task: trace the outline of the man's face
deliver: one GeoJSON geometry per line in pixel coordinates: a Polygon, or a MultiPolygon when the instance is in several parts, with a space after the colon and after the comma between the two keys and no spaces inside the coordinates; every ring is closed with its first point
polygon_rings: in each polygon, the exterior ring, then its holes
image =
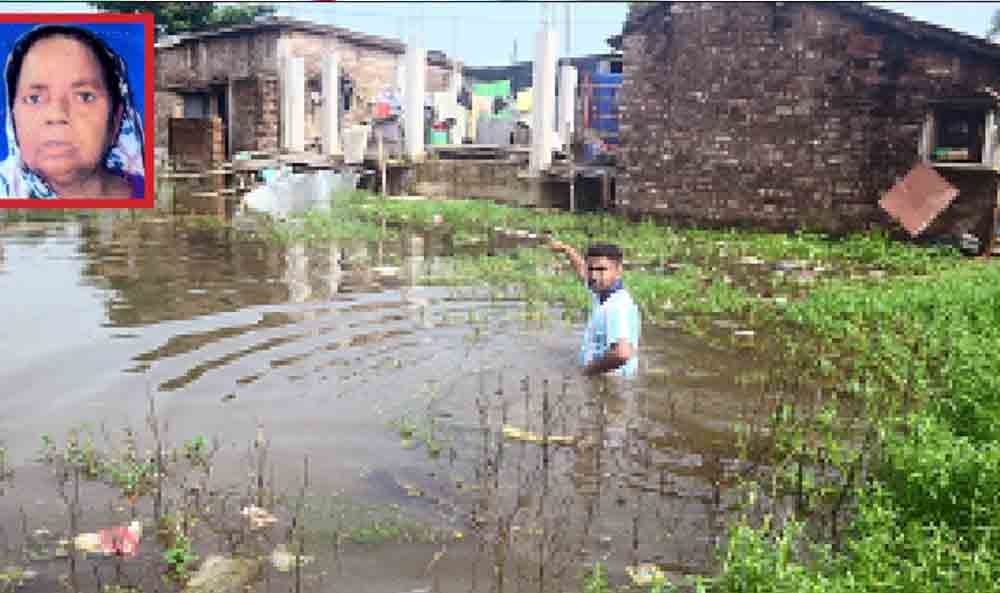
{"type": "Polygon", "coordinates": [[[606,257],[586,257],[588,283],[592,289],[599,292],[608,290],[622,275],[622,267],[620,263],[606,257]]]}
{"type": "Polygon", "coordinates": [[[48,181],[58,184],[74,183],[92,174],[103,156],[121,113],[112,118],[110,97],[98,59],[89,48],[77,40],[61,36],[54,36],[37,41],[25,55],[17,85],[13,111],[16,133],[23,159],[30,169],[40,174],[48,181]]]}

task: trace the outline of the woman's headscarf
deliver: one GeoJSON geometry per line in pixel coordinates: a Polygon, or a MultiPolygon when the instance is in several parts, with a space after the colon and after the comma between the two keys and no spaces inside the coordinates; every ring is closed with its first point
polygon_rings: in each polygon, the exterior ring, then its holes
{"type": "Polygon", "coordinates": [[[0,165],[0,198],[28,198],[51,199],[59,197],[45,181],[27,167],[21,158],[15,131],[13,113],[13,94],[16,90],[10,83],[14,74],[12,70],[17,60],[17,68],[23,67],[23,58],[34,41],[53,35],[63,34],[83,42],[95,53],[103,70],[111,64],[110,82],[118,87],[121,100],[122,118],[118,133],[103,160],[104,167],[111,173],[125,179],[133,189],[133,198],[137,189],[142,192],[144,174],[142,121],[135,109],[124,60],[96,35],[83,28],[41,24],[19,38],[7,59],[5,70],[6,116],[6,133],[8,148],[8,156],[0,165]]]}

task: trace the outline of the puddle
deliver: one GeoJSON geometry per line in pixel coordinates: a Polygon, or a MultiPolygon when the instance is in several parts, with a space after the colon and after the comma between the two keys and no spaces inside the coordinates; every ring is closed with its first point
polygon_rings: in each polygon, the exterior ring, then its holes
{"type": "MultiPolygon", "coordinates": [[[[399,509],[377,527],[340,522],[340,540],[314,533],[303,590],[402,591],[490,591],[501,577],[507,587],[538,586],[539,578],[552,590],[573,590],[584,567],[600,560],[617,576],[642,562],[654,562],[675,574],[714,571],[713,550],[734,497],[727,477],[737,455],[733,427],[757,402],[755,392],[735,379],[755,364],[739,351],[722,351],[678,330],[649,328],[644,331],[644,378],[628,383],[584,380],[574,364],[581,326],[562,322],[557,310],[547,319],[528,319],[518,301],[490,299],[485,290],[420,287],[421,275],[446,276],[452,268],[445,246],[432,237],[406,236],[390,244],[339,242],[320,247],[276,247],[233,229],[195,230],[170,218],[147,221],[126,219],[43,223],[0,223],[0,291],[11,314],[0,328],[1,383],[0,439],[15,477],[0,483],[0,566],[19,563],[27,533],[40,528],[67,534],[68,512],[50,470],[32,461],[44,433],[59,439],[85,421],[117,437],[130,426],[151,446],[145,422],[150,396],[174,446],[201,435],[219,443],[210,484],[212,504],[230,502],[202,527],[202,554],[224,546],[221,525],[234,520],[236,502],[247,498],[259,425],[267,436],[268,481],[294,500],[308,467],[308,501],[329,500],[371,519],[371,509],[399,509]],[[523,435],[558,435],[553,441],[523,435]]],[[[106,485],[84,486],[82,531],[124,520],[122,498],[106,485]]],[[[64,559],[28,561],[38,577],[20,590],[52,590],[68,569],[64,559]]],[[[83,589],[92,591],[100,574],[109,584],[115,562],[92,559],[74,569],[83,589]]],[[[155,570],[125,567],[126,581],[162,588],[155,570]]],[[[271,573],[255,590],[287,589],[289,574],[271,573]]],[[[154,538],[142,548],[157,567],[154,538]]],[[[288,530],[287,513],[275,538],[288,530]]],[[[148,501],[138,507],[141,515],[151,512],[148,501]]]]}

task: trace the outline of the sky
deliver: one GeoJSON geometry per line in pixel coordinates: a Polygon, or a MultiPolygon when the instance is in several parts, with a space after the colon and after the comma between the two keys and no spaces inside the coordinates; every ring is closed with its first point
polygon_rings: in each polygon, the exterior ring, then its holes
{"type": "MultiPolygon", "coordinates": [[[[517,60],[530,60],[533,56],[535,35],[543,18],[548,15],[559,35],[559,55],[566,55],[566,6],[571,4],[570,56],[607,52],[606,38],[620,32],[627,9],[625,2],[559,2],[545,3],[518,1],[514,2],[386,2],[371,0],[367,1],[338,1],[333,3],[279,2],[279,14],[341,26],[360,32],[407,41],[412,34],[421,34],[427,49],[439,50],[463,60],[467,65],[504,65],[512,62],[515,43],[517,60]]],[[[914,18],[977,36],[984,36],[994,12],[1000,9],[1000,2],[872,2],[872,4],[902,13],[914,18]]],[[[0,2],[0,11],[7,13],[28,11],[41,12],[67,11],[88,12],[92,10],[83,2],[0,2]]]]}

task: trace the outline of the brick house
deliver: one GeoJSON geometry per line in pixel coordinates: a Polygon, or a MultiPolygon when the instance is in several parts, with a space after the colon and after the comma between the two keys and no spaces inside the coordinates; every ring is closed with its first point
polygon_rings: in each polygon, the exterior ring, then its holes
{"type": "Polygon", "coordinates": [[[969,232],[983,239],[990,236],[998,195],[997,106],[996,89],[1000,89],[1000,47],[985,40],[914,20],[891,11],[851,2],[666,2],[634,4],[621,34],[609,41],[624,51],[624,80],[621,92],[621,168],[618,183],[618,204],[625,212],[651,214],[661,219],[707,226],[751,226],[779,230],[806,229],[840,233],[893,224],[878,204],[880,197],[917,163],[926,162],[961,191],[958,197],[927,230],[928,235],[969,232]]]}
{"type": "MultiPolygon", "coordinates": [[[[169,118],[220,118],[225,157],[242,150],[278,151],[280,139],[279,55],[305,57],[306,83],[306,147],[320,137],[320,111],[318,102],[321,89],[322,55],[332,51],[338,56],[342,91],[351,98],[342,97],[340,127],[356,124],[372,116],[371,101],[380,92],[397,86],[405,59],[406,46],[398,41],[351,31],[344,28],[273,16],[259,19],[249,24],[184,35],[157,44],[155,51],[156,147],[167,147],[169,118]]],[[[427,51],[426,92],[447,90],[455,65],[441,52],[427,51]]]]}

